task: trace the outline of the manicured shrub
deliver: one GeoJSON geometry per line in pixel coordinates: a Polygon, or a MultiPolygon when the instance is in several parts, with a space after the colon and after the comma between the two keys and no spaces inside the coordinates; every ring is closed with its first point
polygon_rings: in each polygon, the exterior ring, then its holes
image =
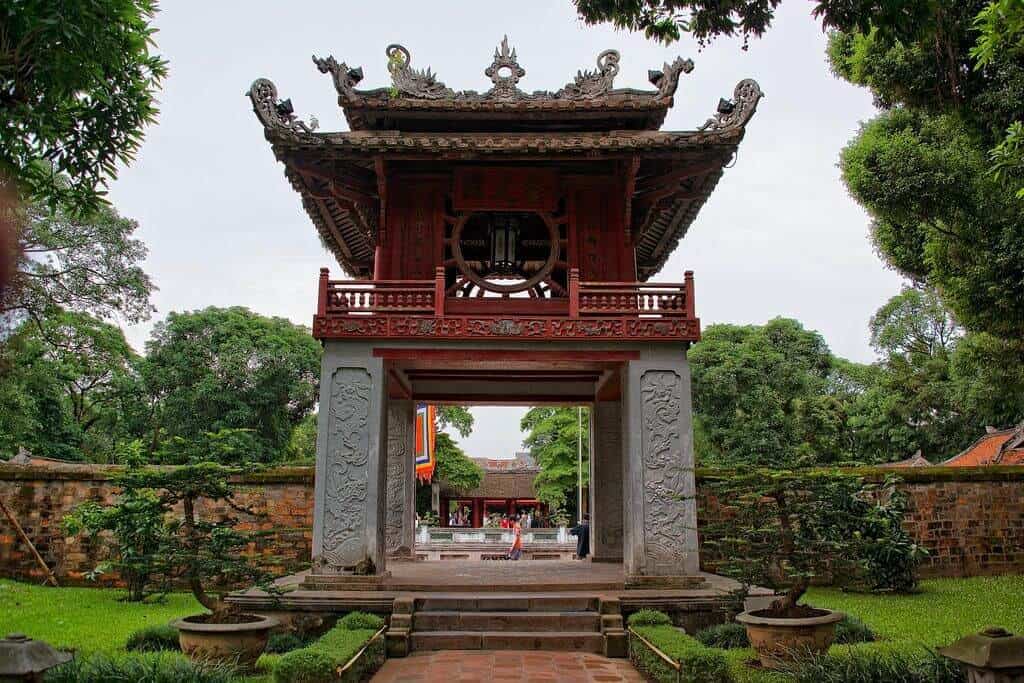
{"type": "Polygon", "coordinates": [[[354,630],[367,629],[375,631],[383,627],[385,622],[383,618],[379,616],[356,611],[348,613],[338,621],[337,626],[346,630],[354,630]]]}
{"type": "Polygon", "coordinates": [[[877,639],[874,633],[870,627],[858,618],[847,614],[844,619],[836,624],[835,633],[835,644],[851,644],[858,643],[873,642],[877,639]]]}
{"type": "Polygon", "coordinates": [[[700,630],[694,636],[696,640],[708,647],[727,649],[745,648],[750,646],[745,625],[733,622],[728,622],[700,630]]]}
{"type": "Polygon", "coordinates": [[[635,612],[628,617],[627,624],[630,626],[651,626],[672,625],[671,618],[666,614],[660,611],[651,609],[642,609],[635,612]]]}
{"type": "Polygon", "coordinates": [[[305,644],[303,640],[294,633],[276,633],[271,635],[268,639],[267,645],[264,651],[270,654],[282,654],[304,647],[305,644]]]}
{"type": "Polygon", "coordinates": [[[125,647],[127,651],[145,652],[168,651],[180,651],[179,635],[177,629],[169,625],[154,625],[137,630],[128,637],[125,647]]]}
{"type": "MultiPolygon", "coordinates": [[[[283,654],[273,670],[275,683],[325,683],[336,680],[336,672],[351,660],[376,633],[377,628],[347,629],[343,619],[333,628],[309,646],[283,654]]],[[[360,680],[375,671],[383,662],[384,654],[383,639],[378,639],[369,647],[366,655],[344,680],[360,680]]],[[[383,620],[372,615],[352,613],[353,618],[348,623],[370,623],[383,625],[383,620]]]]}
{"type": "Polygon", "coordinates": [[[931,651],[923,650],[908,652],[875,649],[845,648],[838,651],[833,650],[830,654],[799,659],[787,669],[797,683],[965,683],[967,679],[964,671],[959,665],[931,651]]]}
{"type": "Polygon", "coordinates": [[[675,670],[670,667],[635,636],[631,637],[630,648],[630,657],[636,667],[657,681],[681,681],[685,683],[732,683],[734,679],[729,669],[728,660],[723,652],[705,646],[679,629],[671,626],[634,626],[633,631],[648,641],[668,657],[679,664],[679,675],[677,679],[675,670]]]}
{"type": "Polygon", "coordinates": [[[161,652],[124,655],[116,657],[99,655],[77,658],[48,672],[45,677],[46,683],[109,683],[117,681],[144,681],[148,683],[228,683],[233,679],[234,671],[226,665],[205,664],[200,667],[177,653],[161,652]]]}
{"type": "Polygon", "coordinates": [[[329,683],[334,680],[335,660],[327,653],[309,648],[303,648],[288,653],[282,656],[274,668],[274,682],[279,683],[329,683]]]}

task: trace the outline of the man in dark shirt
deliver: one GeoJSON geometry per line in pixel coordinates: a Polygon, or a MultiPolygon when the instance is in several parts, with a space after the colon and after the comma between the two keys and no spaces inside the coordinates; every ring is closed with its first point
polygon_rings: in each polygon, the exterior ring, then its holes
{"type": "Polygon", "coordinates": [[[589,554],[589,536],[590,532],[589,523],[589,514],[584,514],[582,522],[570,529],[569,533],[577,537],[577,552],[576,550],[577,559],[585,559],[589,554]]]}

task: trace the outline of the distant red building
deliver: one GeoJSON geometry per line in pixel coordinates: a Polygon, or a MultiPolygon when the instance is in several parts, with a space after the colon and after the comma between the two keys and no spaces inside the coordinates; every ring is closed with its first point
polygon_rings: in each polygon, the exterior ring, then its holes
{"type": "Polygon", "coordinates": [[[938,464],[944,466],[964,467],[996,465],[1024,465],[1024,422],[1013,428],[999,430],[991,429],[984,435],[959,454],[938,464]]]}
{"type": "Polygon", "coordinates": [[[451,515],[458,509],[468,512],[463,526],[478,528],[485,526],[489,515],[512,515],[525,511],[532,512],[539,525],[540,520],[547,512],[547,506],[537,500],[532,483],[540,470],[529,453],[517,453],[515,459],[472,458],[485,471],[480,485],[471,491],[459,492],[442,486],[440,497],[440,517],[442,526],[449,526],[451,515]]]}

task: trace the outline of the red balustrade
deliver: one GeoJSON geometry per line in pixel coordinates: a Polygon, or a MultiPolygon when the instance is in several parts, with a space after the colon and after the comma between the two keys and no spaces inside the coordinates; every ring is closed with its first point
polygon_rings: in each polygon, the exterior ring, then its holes
{"type": "Polygon", "coordinates": [[[549,300],[488,298],[460,299],[445,297],[445,271],[439,267],[433,280],[330,280],[327,268],[320,271],[318,310],[313,332],[321,337],[362,336],[398,337],[432,335],[460,338],[523,336],[605,338],[667,338],[691,341],[699,339],[699,324],[694,309],[692,272],[687,271],[683,283],[599,282],[581,282],[576,268],[569,272],[565,296],[549,300]]]}

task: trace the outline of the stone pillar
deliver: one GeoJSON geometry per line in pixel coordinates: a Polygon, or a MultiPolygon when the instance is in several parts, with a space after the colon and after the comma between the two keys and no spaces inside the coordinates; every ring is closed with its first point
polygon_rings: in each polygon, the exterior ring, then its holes
{"type": "Polygon", "coordinates": [[[623,561],[623,543],[622,428],[621,408],[619,401],[598,401],[592,406],[591,429],[590,491],[591,507],[591,548],[593,561],[619,562],[623,561]]]}
{"type": "Polygon", "coordinates": [[[693,577],[699,573],[699,554],[697,536],[690,380],[689,366],[684,354],[677,348],[656,348],[645,351],[641,360],[628,362],[623,375],[622,419],[623,433],[624,566],[628,585],[685,585],[694,583],[693,577]]]}
{"type": "Polygon", "coordinates": [[[313,540],[313,574],[330,574],[367,573],[371,561],[375,573],[383,575],[385,568],[384,511],[385,507],[385,379],[382,359],[373,357],[371,345],[351,342],[327,342],[323,355],[315,484],[313,540]]]}
{"type": "Polygon", "coordinates": [[[385,546],[389,557],[412,558],[415,539],[415,470],[414,453],[415,406],[412,400],[389,400],[387,412],[387,453],[385,546]]]}

